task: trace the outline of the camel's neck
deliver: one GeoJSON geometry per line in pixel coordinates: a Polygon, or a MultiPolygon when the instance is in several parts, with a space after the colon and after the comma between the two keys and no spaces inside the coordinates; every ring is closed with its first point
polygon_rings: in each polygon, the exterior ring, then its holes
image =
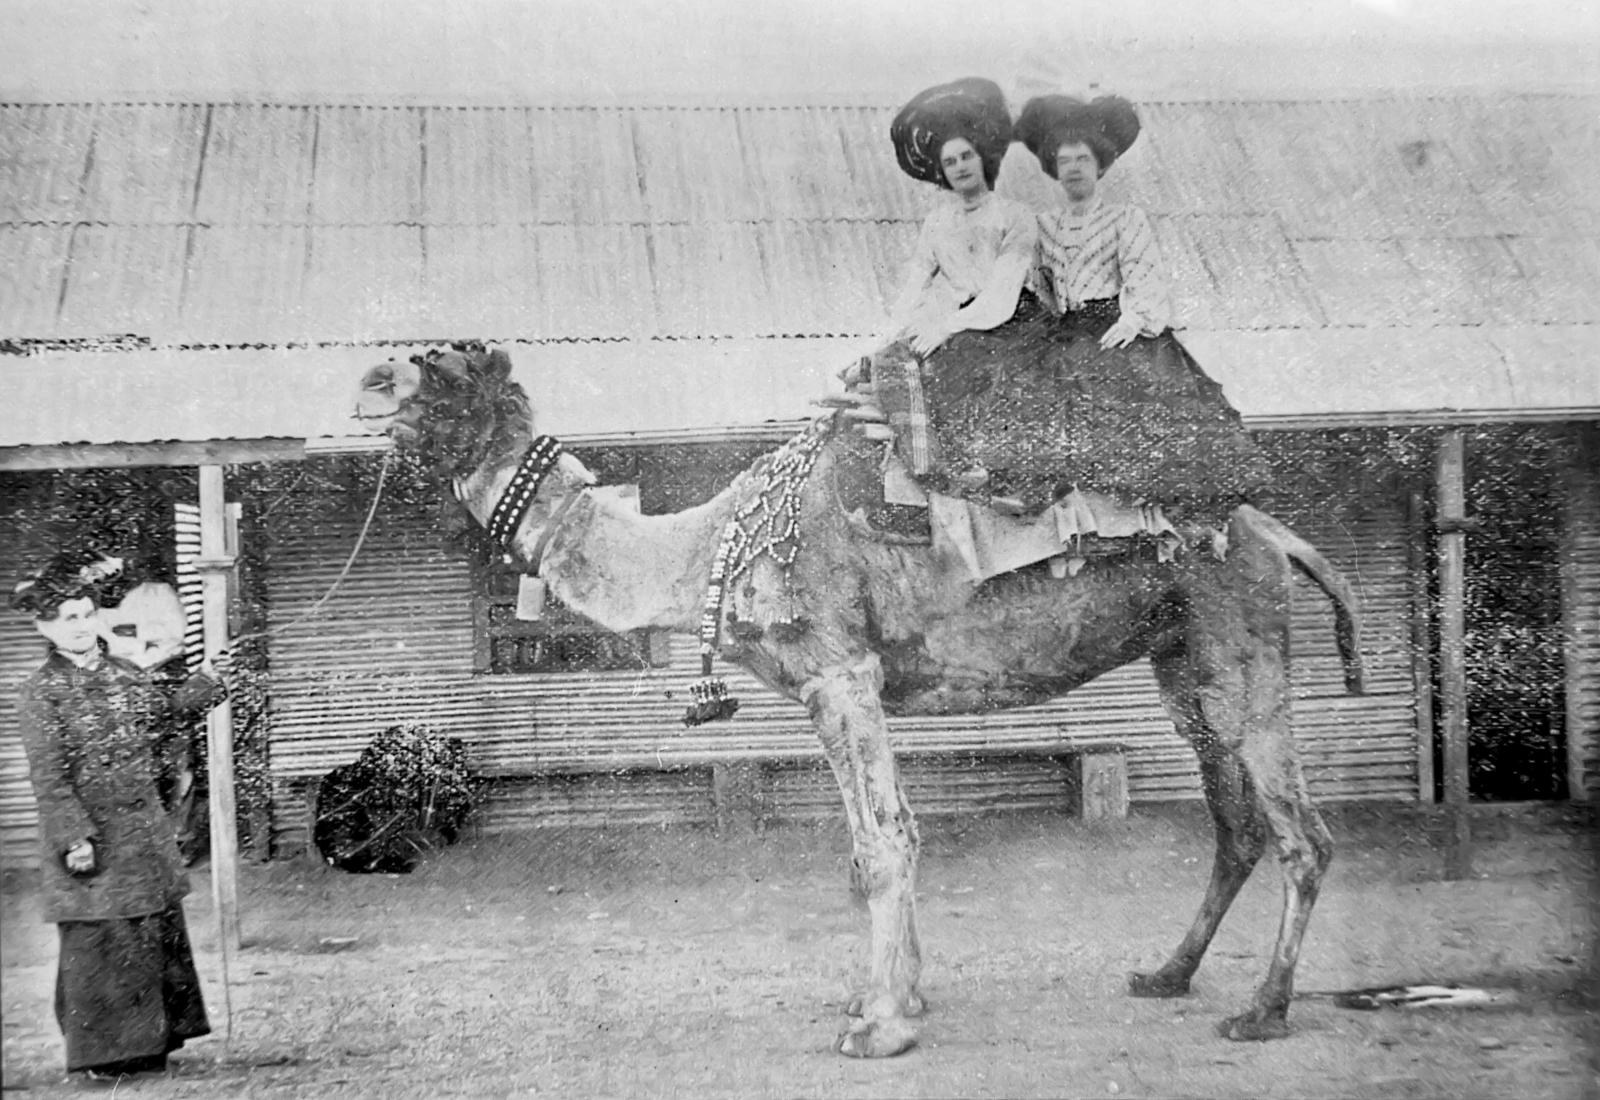
{"type": "MultiPolygon", "coordinates": [[[[736,506],[737,483],[707,503],[679,514],[641,516],[601,490],[587,490],[562,513],[555,503],[548,510],[538,505],[523,523],[514,542],[518,557],[528,562],[541,550],[539,570],[556,596],[569,607],[614,632],[651,627],[690,631],[696,628],[719,537],[736,506]],[[546,532],[553,513],[558,515],[553,529],[546,532]]],[[[516,470],[516,458],[490,463],[456,485],[457,496],[482,525],[516,470]]]]}
{"type": "Polygon", "coordinates": [[[735,507],[734,493],[731,488],[702,506],[671,515],[643,516],[624,508],[620,503],[589,491],[569,512],[550,537],[541,572],[561,602],[610,630],[619,631],[651,627],[693,631],[697,626],[719,538],[735,507]]]}

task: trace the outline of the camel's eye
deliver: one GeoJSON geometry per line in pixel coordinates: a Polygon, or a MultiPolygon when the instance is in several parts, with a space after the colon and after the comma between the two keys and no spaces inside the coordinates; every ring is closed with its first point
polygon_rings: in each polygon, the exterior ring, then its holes
{"type": "Polygon", "coordinates": [[[364,388],[369,391],[382,392],[392,392],[394,384],[393,369],[387,366],[378,366],[369,372],[364,388]]]}

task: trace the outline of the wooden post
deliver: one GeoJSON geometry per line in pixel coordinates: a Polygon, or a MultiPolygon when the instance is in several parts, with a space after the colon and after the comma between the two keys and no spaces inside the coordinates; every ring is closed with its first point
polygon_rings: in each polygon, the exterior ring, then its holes
{"type": "Polygon", "coordinates": [[[712,765],[712,788],[715,831],[720,835],[747,835],[759,831],[765,821],[766,781],[765,769],[760,761],[731,761],[712,765]]]}
{"type": "Polygon", "coordinates": [[[1408,497],[1408,557],[1412,594],[1411,625],[1412,669],[1415,705],[1414,725],[1416,736],[1418,801],[1424,804],[1436,804],[1435,737],[1431,627],[1431,606],[1427,580],[1428,556],[1425,544],[1427,526],[1424,493],[1413,490],[1408,497]]]}
{"type": "Polygon", "coordinates": [[[1129,808],[1129,793],[1125,752],[1121,746],[1094,746],[1079,749],[1073,757],[1075,774],[1079,793],[1080,818],[1085,821],[1126,819],[1129,808]]]}
{"type": "Polygon", "coordinates": [[[1469,877],[1472,872],[1472,841],[1469,815],[1468,732],[1465,663],[1465,449],[1462,431],[1450,428],[1441,436],[1437,457],[1437,504],[1439,591],[1440,716],[1443,745],[1443,791],[1450,822],[1450,833],[1446,850],[1446,877],[1453,880],[1469,877]]]}
{"type": "MultiPolygon", "coordinates": [[[[224,973],[229,973],[232,955],[240,945],[237,891],[238,846],[234,781],[232,703],[225,701],[209,713],[207,720],[211,869],[213,898],[218,921],[224,973]]],[[[229,607],[228,573],[235,563],[228,542],[222,466],[210,465],[199,467],[200,525],[200,556],[194,564],[202,579],[203,651],[209,661],[228,645],[229,607]]]]}

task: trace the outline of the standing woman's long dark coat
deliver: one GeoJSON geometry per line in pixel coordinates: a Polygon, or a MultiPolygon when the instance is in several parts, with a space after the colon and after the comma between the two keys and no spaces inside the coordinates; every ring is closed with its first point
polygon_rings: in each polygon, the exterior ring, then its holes
{"type": "Polygon", "coordinates": [[[169,808],[178,767],[186,752],[175,717],[211,706],[223,693],[210,676],[196,674],[169,701],[138,666],[104,654],[96,668],[84,668],[54,651],[21,688],[19,711],[21,731],[40,817],[41,891],[45,918],[59,925],[62,940],[55,1006],[66,1042],[68,1071],[164,1056],[185,1040],[210,1032],[183,922],[181,903],[189,889],[169,808]],[[95,867],[85,875],[66,870],[65,853],[85,838],[94,842],[95,867]]]}

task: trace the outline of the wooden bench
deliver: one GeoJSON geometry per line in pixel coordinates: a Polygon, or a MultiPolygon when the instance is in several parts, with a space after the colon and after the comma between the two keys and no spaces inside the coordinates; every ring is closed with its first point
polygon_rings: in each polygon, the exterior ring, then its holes
{"type": "MultiPolygon", "coordinates": [[[[1068,775],[1062,793],[1063,802],[1074,798],[1079,816],[1087,822],[1125,818],[1128,812],[1129,796],[1125,746],[1113,743],[1086,744],[1057,740],[994,746],[952,747],[948,745],[922,746],[897,745],[896,757],[904,772],[906,766],[929,761],[983,768],[1010,759],[1024,758],[1061,760],[1068,775]]],[[[684,764],[688,767],[709,765],[715,826],[719,832],[744,832],[761,827],[766,822],[772,772],[781,762],[768,757],[721,758],[684,764]]],[[[822,761],[821,749],[808,759],[822,761]]]]}
{"type": "MultiPolygon", "coordinates": [[[[744,738],[712,725],[644,742],[621,729],[592,729],[581,739],[564,740],[559,754],[549,747],[516,760],[500,745],[495,766],[482,772],[490,781],[696,771],[709,774],[712,825],[721,833],[739,833],[759,829],[774,818],[774,783],[784,769],[828,771],[821,748],[812,734],[761,734],[744,738]]],[[[927,730],[894,739],[896,756],[911,779],[931,768],[993,768],[1007,760],[1058,761],[1061,766],[1060,806],[1076,811],[1086,822],[1119,819],[1128,815],[1129,791],[1125,747],[1120,743],[1069,738],[1056,731],[1011,731],[980,741],[963,729],[927,730]]],[[[286,851],[309,846],[315,819],[315,789],[322,775],[275,775],[275,797],[282,809],[276,831],[286,851]]],[[[913,789],[913,810],[920,804],[913,789]]]]}

